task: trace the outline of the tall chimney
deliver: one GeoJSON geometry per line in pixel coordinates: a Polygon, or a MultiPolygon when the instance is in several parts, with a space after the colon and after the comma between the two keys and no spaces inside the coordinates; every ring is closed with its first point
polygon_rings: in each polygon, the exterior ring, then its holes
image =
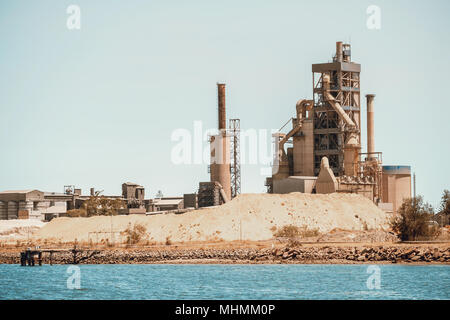
{"type": "Polygon", "coordinates": [[[338,62],[342,62],[343,60],[343,42],[336,42],[336,61],[338,62]]]}
{"type": "Polygon", "coordinates": [[[367,149],[368,157],[369,159],[373,158],[373,153],[375,152],[374,137],[374,108],[373,103],[375,95],[373,94],[368,94],[366,95],[367,103],[367,149]]]}
{"type": "Polygon", "coordinates": [[[95,194],[95,189],[94,188],[90,188],[90,196],[94,196],[95,194]]]}
{"type": "Polygon", "coordinates": [[[224,129],[226,129],[226,116],[225,95],[225,84],[221,83],[217,83],[218,91],[218,109],[219,107],[218,114],[218,128],[219,130],[224,129]]]}
{"type": "Polygon", "coordinates": [[[218,91],[218,125],[219,133],[211,137],[211,157],[210,174],[211,182],[215,181],[220,183],[227,198],[229,201],[231,198],[231,184],[230,161],[230,139],[227,133],[225,98],[225,84],[217,83],[218,91]]]}

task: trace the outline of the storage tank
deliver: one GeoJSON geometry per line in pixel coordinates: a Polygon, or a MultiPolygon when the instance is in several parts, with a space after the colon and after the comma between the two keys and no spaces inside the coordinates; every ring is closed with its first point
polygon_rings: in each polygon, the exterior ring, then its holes
{"type": "Polygon", "coordinates": [[[411,167],[404,165],[384,165],[382,168],[382,202],[387,203],[393,203],[393,211],[395,214],[402,204],[404,199],[411,198],[411,167]]]}
{"type": "Polygon", "coordinates": [[[0,220],[7,220],[8,218],[8,206],[7,202],[3,201],[0,201],[0,220]]]}
{"type": "Polygon", "coordinates": [[[15,219],[19,218],[18,217],[18,203],[14,201],[8,201],[8,220],[15,219]]]}

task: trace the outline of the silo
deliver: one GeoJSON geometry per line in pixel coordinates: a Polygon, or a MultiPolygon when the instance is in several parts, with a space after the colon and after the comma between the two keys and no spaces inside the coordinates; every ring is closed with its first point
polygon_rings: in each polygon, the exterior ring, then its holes
{"type": "Polygon", "coordinates": [[[399,209],[405,199],[411,198],[411,167],[406,165],[384,165],[382,168],[382,201],[385,203],[392,203],[394,214],[399,209]]]}
{"type": "Polygon", "coordinates": [[[8,201],[8,210],[7,215],[8,213],[8,220],[14,219],[18,219],[18,203],[14,201],[8,201]]]}
{"type": "Polygon", "coordinates": [[[7,220],[8,218],[8,206],[7,202],[3,201],[0,201],[0,220],[7,220]]]}

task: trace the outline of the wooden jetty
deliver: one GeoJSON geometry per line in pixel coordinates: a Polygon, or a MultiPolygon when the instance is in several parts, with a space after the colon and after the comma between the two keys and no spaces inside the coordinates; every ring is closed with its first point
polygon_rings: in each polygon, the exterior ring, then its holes
{"type": "Polygon", "coordinates": [[[75,246],[71,249],[40,249],[38,246],[34,249],[28,248],[20,253],[20,262],[21,266],[36,266],[36,259],[38,265],[42,266],[44,253],[48,254],[48,260],[50,265],[53,265],[53,259],[55,254],[62,253],[71,253],[72,257],[71,264],[78,264],[83,261],[88,259],[101,252],[98,250],[86,249],[78,248],[75,246]]]}

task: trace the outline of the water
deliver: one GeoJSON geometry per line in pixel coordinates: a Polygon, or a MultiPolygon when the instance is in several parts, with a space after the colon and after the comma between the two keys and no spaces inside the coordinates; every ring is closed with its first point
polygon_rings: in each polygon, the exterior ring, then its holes
{"type": "MultiPolygon", "coordinates": [[[[61,265],[34,267],[21,267],[17,265],[0,265],[0,299],[450,299],[450,266],[444,265],[378,265],[368,273],[368,265],[80,265],[80,289],[68,289],[68,278],[73,274],[67,272],[69,266],[61,265]],[[379,271],[380,289],[376,289],[377,270],[379,271]],[[370,276],[369,284],[375,285],[375,289],[369,289],[367,283],[370,276]]],[[[78,284],[70,277],[69,286],[78,284]]]]}

